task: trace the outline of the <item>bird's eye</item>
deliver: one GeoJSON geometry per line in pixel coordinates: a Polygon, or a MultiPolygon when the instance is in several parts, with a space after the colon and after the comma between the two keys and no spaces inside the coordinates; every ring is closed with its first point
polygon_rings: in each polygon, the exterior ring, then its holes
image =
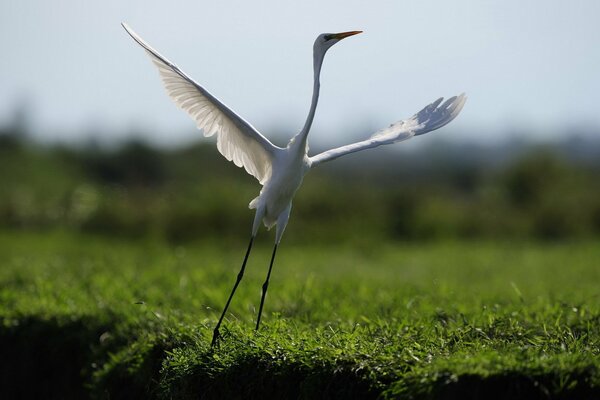
{"type": "Polygon", "coordinates": [[[324,35],[324,40],[327,41],[331,40],[333,37],[333,35],[324,35]]]}

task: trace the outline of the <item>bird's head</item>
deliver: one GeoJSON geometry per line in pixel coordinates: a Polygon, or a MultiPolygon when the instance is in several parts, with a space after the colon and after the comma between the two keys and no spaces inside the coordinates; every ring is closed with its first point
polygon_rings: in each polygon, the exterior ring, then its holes
{"type": "Polygon", "coordinates": [[[327,50],[335,44],[341,40],[347,37],[362,33],[362,31],[347,31],[349,32],[333,33],[324,33],[319,35],[315,41],[314,46],[314,54],[317,58],[317,56],[323,57],[327,50]]]}

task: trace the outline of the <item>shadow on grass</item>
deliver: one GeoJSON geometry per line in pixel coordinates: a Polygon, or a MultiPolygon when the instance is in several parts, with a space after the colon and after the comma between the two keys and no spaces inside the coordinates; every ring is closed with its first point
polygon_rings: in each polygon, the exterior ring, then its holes
{"type": "Polygon", "coordinates": [[[237,362],[217,376],[211,375],[209,371],[198,368],[189,375],[171,383],[169,395],[174,398],[197,399],[303,399],[376,399],[380,394],[380,390],[375,390],[368,381],[359,377],[351,370],[350,366],[326,366],[309,369],[302,365],[292,363],[274,366],[264,359],[252,357],[248,357],[237,362]]]}
{"type": "Polygon", "coordinates": [[[584,373],[571,375],[569,382],[560,382],[553,376],[525,376],[514,373],[509,374],[490,376],[483,380],[480,376],[472,375],[461,376],[456,382],[442,386],[435,393],[434,398],[450,399],[490,399],[505,400],[521,399],[525,400],[568,399],[600,399],[600,388],[591,389],[588,380],[589,375],[584,373]],[[562,383],[567,385],[560,388],[562,383]]]}
{"type": "Polygon", "coordinates": [[[89,397],[85,385],[86,376],[92,368],[92,348],[104,330],[92,321],[82,320],[63,322],[56,320],[41,320],[34,318],[7,321],[0,327],[0,399],[79,399],[89,397]]]}
{"type": "Polygon", "coordinates": [[[600,388],[589,379],[596,375],[596,371],[574,371],[566,380],[553,375],[527,376],[516,373],[499,374],[483,378],[476,375],[442,376],[428,383],[400,379],[386,385],[358,376],[350,363],[339,364],[324,362],[317,367],[293,363],[271,363],[267,355],[260,353],[246,354],[216,369],[210,351],[198,354],[197,362],[188,366],[183,374],[174,372],[165,367],[165,361],[175,345],[175,341],[164,336],[158,340],[128,341],[124,338],[114,338],[110,344],[103,344],[101,338],[109,327],[90,318],[57,320],[30,317],[16,322],[4,321],[0,328],[0,398],[7,399],[43,398],[48,399],[141,399],[164,398],[191,399],[263,399],[267,398],[290,399],[305,398],[342,399],[396,398],[435,399],[600,399],[600,388]]]}
{"type": "Polygon", "coordinates": [[[595,374],[594,370],[583,370],[575,371],[567,377],[552,374],[530,375],[514,372],[501,373],[484,377],[479,375],[467,374],[456,376],[449,373],[442,374],[432,382],[424,384],[424,380],[417,382],[398,381],[384,392],[383,398],[403,398],[427,400],[433,399],[450,400],[476,400],[480,399],[501,400],[566,400],[574,399],[587,400],[600,399],[600,388],[590,380],[595,374]]]}

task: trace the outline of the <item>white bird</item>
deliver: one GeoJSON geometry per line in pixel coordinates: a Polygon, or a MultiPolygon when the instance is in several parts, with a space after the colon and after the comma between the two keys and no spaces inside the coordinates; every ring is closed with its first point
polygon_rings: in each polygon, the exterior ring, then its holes
{"type": "Polygon", "coordinates": [[[250,202],[249,207],[256,210],[249,244],[240,270],[233,288],[214,331],[211,346],[215,345],[219,338],[219,329],[234,294],[242,279],[254,239],[262,222],[269,229],[276,225],[275,242],[266,279],[262,287],[262,296],[256,323],[256,331],[259,327],[262,311],[276,252],[289,218],[294,195],[300,186],[306,173],[317,165],[351,153],[401,141],[438,129],[452,121],[460,112],[466,100],[464,93],[442,102],[443,98],[439,98],[408,119],[399,121],[373,134],[369,139],[329,150],[311,157],[307,154],[308,150],[307,138],[314,118],[319,96],[321,67],[327,50],[344,38],[358,34],[363,31],[319,34],[314,43],[313,50],[314,84],[311,104],[304,127],[291,139],[285,148],[275,146],[256,129],[171,62],[156,51],[141,38],[124,22],[123,27],[136,42],[144,48],[159,71],[160,76],[168,94],[177,106],[188,113],[207,137],[216,135],[218,149],[224,157],[256,178],[262,186],[259,196],[250,202]]]}

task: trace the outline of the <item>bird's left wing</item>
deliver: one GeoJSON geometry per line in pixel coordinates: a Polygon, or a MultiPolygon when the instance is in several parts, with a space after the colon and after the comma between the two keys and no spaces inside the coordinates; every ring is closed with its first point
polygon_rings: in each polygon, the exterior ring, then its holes
{"type": "Polygon", "coordinates": [[[168,94],[178,107],[187,112],[194,120],[198,128],[203,130],[205,136],[217,135],[217,146],[222,155],[239,167],[244,167],[247,172],[256,177],[262,185],[269,179],[272,173],[272,162],[276,152],[282,150],[274,145],[247,122],[188,76],[175,65],[157,52],[132,30],[126,23],[121,24],[131,37],[144,48],[158,69],[165,88],[168,94]]]}
{"type": "Polygon", "coordinates": [[[443,98],[439,98],[408,119],[399,121],[373,134],[369,139],[333,149],[324,152],[309,158],[312,166],[335,159],[341,156],[355,152],[372,148],[382,145],[396,143],[434,130],[442,127],[452,121],[460,112],[466,100],[465,93],[452,97],[442,104],[443,98]]]}

